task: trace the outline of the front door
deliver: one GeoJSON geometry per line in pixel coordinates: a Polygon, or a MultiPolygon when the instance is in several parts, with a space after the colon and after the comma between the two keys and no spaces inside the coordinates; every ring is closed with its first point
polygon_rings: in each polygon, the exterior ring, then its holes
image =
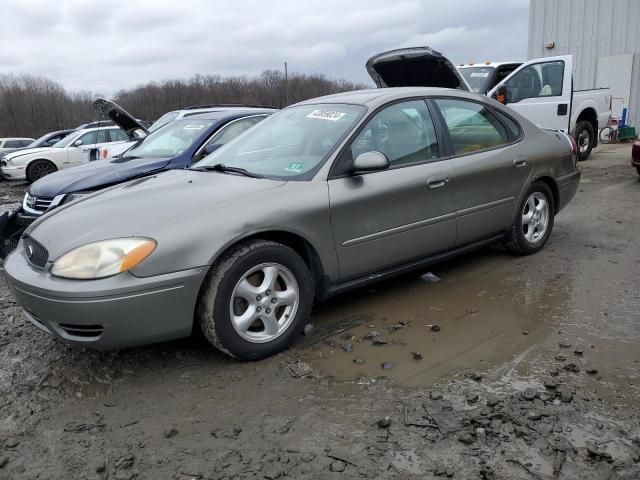
{"type": "Polygon", "coordinates": [[[449,182],[450,174],[449,162],[442,159],[442,148],[437,139],[431,115],[424,100],[412,100],[388,106],[373,115],[352,141],[339,160],[337,174],[328,182],[333,233],[343,281],[416,259],[453,247],[455,243],[455,218],[452,193],[449,182]],[[358,155],[367,151],[378,151],[386,155],[390,163],[390,169],[352,176],[347,168],[358,155]]]}
{"type": "Polygon", "coordinates": [[[454,202],[457,218],[457,244],[460,246],[484,239],[505,230],[513,222],[513,213],[520,194],[532,170],[532,160],[520,154],[521,150],[520,142],[522,135],[519,125],[512,119],[498,111],[491,111],[483,102],[456,98],[442,98],[433,100],[446,125],[452,157],[450,160],[453,180],[454,202]]]}
{"type": "Polygon", "coordinates": [[[572,55],[542,58],[529,61],[523,64],[491,91],[488,95],[493,98],[497,98],[497,89],[503,84],[506,88],[506,96],[504,103],[541,128],[559,129],[565,132],[569,132],[572,95],[572,55]]]}
{"type": "Polygon", "coordinates": [[[88,155],[85,153],[94,148],[98,137],[98,130],[94,130],[83,134],[70,145],[67,149],[67,158],[64,167],[67,168],[75,166],[88,161],[88,155]]]}

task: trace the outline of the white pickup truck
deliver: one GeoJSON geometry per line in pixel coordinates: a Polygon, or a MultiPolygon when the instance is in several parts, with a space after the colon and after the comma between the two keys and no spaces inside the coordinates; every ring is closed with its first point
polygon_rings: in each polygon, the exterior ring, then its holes
{"type": "Polygon", "coordinates": [[[561,130],[572,134],[578,146],[579,158],[585,160],[597,144],[598,130],[606,126],[610,113],[611,94],[608,88],[589,90],[573,90],[573,57],[569,55],[534,59],[524,63],[506,62],[491,64],[462,66],[458,69],[442,54],[427,47],[413,47],[389,51],[374,56],[367,61],[367,69],[376,84],[380,87],[413,86],[424,86],[456,88],[485,94],[507,105],[540,127],[561,130]]]}

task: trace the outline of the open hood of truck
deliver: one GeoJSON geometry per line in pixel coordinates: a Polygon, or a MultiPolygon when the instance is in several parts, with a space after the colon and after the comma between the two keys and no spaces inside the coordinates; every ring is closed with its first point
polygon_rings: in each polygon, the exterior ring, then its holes
{"type": "Polygon", "coordinates": [[[141,138],[149,134],[148,129],[121,107],[108,99],[100,98],[95,100],[93,105],[96,109],[100,110],[102,114],[110,118],[118,126],[123,129],[132,140],[141,138]]]}
{"type": "Polygon", "coordinates": [[[439,52],[435,51],[428,47],[410,47],[383,52],[372,57],[367,61],[366,66],[368,72],[378,87],[438,87],[459,89],[469,91],[469,86],[451,62],[439,52]]]}

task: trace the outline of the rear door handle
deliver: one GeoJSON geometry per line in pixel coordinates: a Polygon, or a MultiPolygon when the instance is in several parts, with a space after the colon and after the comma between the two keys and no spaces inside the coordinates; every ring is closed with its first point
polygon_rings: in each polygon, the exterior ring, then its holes
{"type": "Polygon", "coordinates": [[[520,156],[515,158],[513,163],[515,168],[521,168],[526,166],[528,158],[525,156],[520,156]]]}
{"type": "Polygon", "coordinates": [[[448,175],[444,174],[437,174],[439,175],[435,175],[428,178],[427,183],[430,189],[434,189],[443,187],[448,183],[449,179],[448,175]]]}

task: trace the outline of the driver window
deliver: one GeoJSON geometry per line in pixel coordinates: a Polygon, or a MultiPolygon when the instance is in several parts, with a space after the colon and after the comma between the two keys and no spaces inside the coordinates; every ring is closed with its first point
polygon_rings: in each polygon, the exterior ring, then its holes
{"type": "Polygon", "coordinates": [[[557,96],[562,95],[563,80],[564,74],[564,61],[555,61],[534,64],[527,66],[521,70],[505,83],[507,90],[507,103],[515,103],[527,98],[533,98],[557,96]]]}
{"type": "Polygon", "coordinates": [[[81,136],[79,140],[82,140],[82,145],[91,145],[96,143],[97,135],[97,131],[92,131],[81,136]]]}
{"type": "Polygon", "coordinates": [[[389,160],[391,166],[417,163],[434,159],[440,155],[433,123],[425,102],[422,99],[395,104],[386,108],[378,113],[370,120],[351,145],[352,160],[364,152],[377,151],[386,155],[389,160]]]}

